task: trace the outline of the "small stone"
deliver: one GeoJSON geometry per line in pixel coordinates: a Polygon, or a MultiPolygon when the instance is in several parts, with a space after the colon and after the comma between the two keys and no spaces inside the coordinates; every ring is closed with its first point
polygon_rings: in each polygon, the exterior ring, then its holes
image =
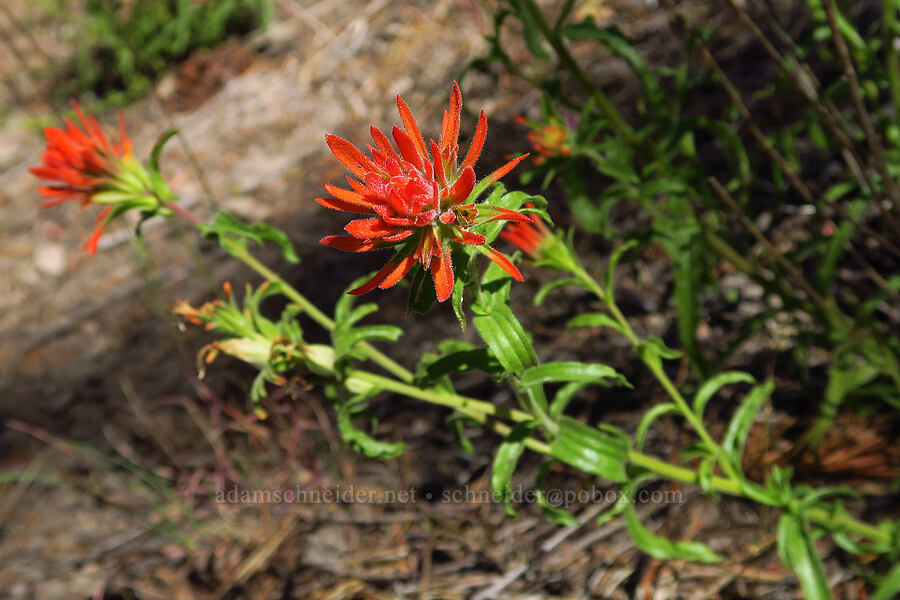
{"type": "Polygon", "coordinates": [[[34,251],[33,259],[36,269],[46,275],[54,277],[59,276],[66,268],[67,263],[66,258],[66,250],[61,244],[53,243],[44,243],[38,245],[34,251]]]}
{"type": "Polygon", "coordinates": [[[157,86],[157,94],[162,100],[167,101],[172,98],[173,94],[177,91],[178,80],[176,75],[171,71],[162,76],[157,86]]]}

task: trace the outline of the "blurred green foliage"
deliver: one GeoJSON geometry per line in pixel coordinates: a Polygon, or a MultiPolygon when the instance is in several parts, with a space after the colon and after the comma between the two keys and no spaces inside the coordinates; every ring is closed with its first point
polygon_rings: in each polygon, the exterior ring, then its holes
{"type": "Polygon", "coordinates": [[[56,97],[61,100],[87,93],[115,104],[129,102],[147,93],[155,79],[171,64],[185,58],[196,50],[215,46],[231,35],[244,35],[258,28],[264,28],[273,18],[273,0],[83,0],[83,10],[76,13],[70,30],[74,46],[73,57],[63,68],[61,80],[55,88],[56,97]]]}

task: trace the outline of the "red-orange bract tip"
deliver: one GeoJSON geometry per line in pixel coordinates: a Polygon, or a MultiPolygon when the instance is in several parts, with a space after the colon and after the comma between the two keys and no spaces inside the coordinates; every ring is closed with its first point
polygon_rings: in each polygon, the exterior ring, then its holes
{"type": "MultiPolygon", "coordinates": [[[[374,126],[369,128],[375,146],[369,145],[369,157],[348,141],[333,135],[326,135],[326,141],[335,156],[357,179],[348,178],[351,190],[325,185],[332,198],[317,198],[316,202],[328,208],[366,215],[347,224],[345,230],[349,236],[329,236],[322,239],[321,244],[351,252],[359,252],[388,247],[399,247],[397,254],[365,284],[352,290],[350,294],[362,294],[377,288],[387,289],[402,279],[416,262],[431,270],[438,300],[443,301],[451,296],[454,282],[450,252],[450,243],[458,243],[483,246],[486,239],[468,229],[486,220],[529,221],[523,214],[483,205],[484,214],[480,215],[478,205],[465,204],[477,181],[474,168],[486,141],[487,117],[481,110],[471,146],[460,165],[458,139],[461,121],[462,93],[454,80],[451,90],[449,108],[444,113],[439,140],[425,140],[408,105],[400,96],[396,97],[397,107],[403,127],[393,126],[390,138],[374,126]]],[[[522,275],[505,256],[490,247],[485,254],[520,281],[522,275]]],[[[488,182],[494,182],[514,168],[524,157],[518,157],[488,176],[488,182]]]]}
{"type": "MultiPolygon", "coordinates": [[[[80,127],[68,119],[64,119],[64,128],[47,127],[43,130],[47,143],[42,158],[43,166],[29,168],[30,172],[40,179],[49,181],[51,185],[39,186],[38,191],[41,196],[49,199],[40,204],[43,208],[77,199],[83,208],[92,203],[94,195],[112,186],[120,172],[122,159],[131,155],[132,145],[125,130],[124,119],[120,113],[120,139],[118,144],[110,145],[97,120],[84,114],[79,104],[73,100],[71,104],[76,114],[80,127]]],[[[83,247],[92,255],[96,253],[98,242],[112,210],[112,206],[105,206],[96,220],[101,221],[83,247]]]]}

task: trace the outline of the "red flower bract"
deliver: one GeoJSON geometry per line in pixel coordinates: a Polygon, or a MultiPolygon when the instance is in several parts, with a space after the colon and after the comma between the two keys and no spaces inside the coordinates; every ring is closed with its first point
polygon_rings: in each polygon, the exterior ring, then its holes
{"type": "MultiPolygon", "coordinates": [[[[368,145],[371,159],[349,142],[337,136],[327,135],[326,140],[333,153],[357,179],[347,177],[352,190],[324,185],[333,198],[318,198],[318,203],[329,208],[371,215],[371,217],[352,221],[344,228],[350,236],[328,236],[321,243],[344,251],[359,252],[396,246],[398,252],[373,278],[349,293],[363,294],[377,287],[385,289],[400,281],[417,261],[431,270],[438,300],[444,301],[451,295],[454,283],[450,246],[451,242],[474,245],[520,282],[523,276],[506,257],[486,244],[485,236],[469,231],[472,226],[495,220],[530,222],[527,216],[511,210],[482,204],[465,203],[476,185],[474,166],[479,157],[486,137],[487,121],[482,110],[471,146],[464,160],[460,164],[458,140],[462,102],[459,86],[454,81],[448,110],[444,112],[440,141],[429,140],[427,145],[407,104],[398,95],[397,106],[404,128],[393,126],[392,135],[396,150],[385,133],[373,126],[370,131],[376,147],[368,145]]],[[[508,162],[487,177],[487,183],[494,182],[510,171],[525,155],[508,162]]]]}
{"type": "Polygon", "coordinates": [[[552,239],[552,235],[538,215],[531,214],[529,223],[516,222],[507,224],[499,234],[503,239],[507,240],[533,259],[540,258],[542,247],[552,239]]]}
{"type": "MultiPolygon", "coordinates": [[[[116,189],[115,181],[122,170],[122,160],[132,156],[132,141],[127,137],[123,118],[120,111],[120,140],[118,144],[110,144],[96,119],[84,115],[77,103],[73,102],[73,106],[80,122],[81,128],[68,119],[64,119],[65,128],[44,128],[47,145],[42,157],[43,166],[31,168],[30,172],[39,178],[54,182],[50,185],[39,187],[39,193],[48,200],[41,204],[42,207],[52,206],[71,200],[79,200],[82,208],[91,204],[95,195],[101,192],[116,189]]],[[[84,247],[92,254],[96,251],[97,243],[113,207],[107,205],[96,218],[100,222],[84,247]]]]}

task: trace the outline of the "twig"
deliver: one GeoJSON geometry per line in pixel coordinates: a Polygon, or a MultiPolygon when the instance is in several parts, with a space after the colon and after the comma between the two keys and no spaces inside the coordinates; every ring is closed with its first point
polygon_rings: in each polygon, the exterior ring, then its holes
{"type": "Polygon", "coordinates": [[[827,16],[835,46],[844,71],[844,76],[847,81],[853,102],[866,135],[867,142],[887,193],[893,204],[895,211],[900,211],[900,197],[898,197],[897,188],[888,170],[884,149],[879,135],[875,129],[861,92],[856,72],[845,41],[839,29],[835,10],[832,0],[822,0],[827,16]]]}
{"type": "Polygon", "coordinates": [[[715,177],[709,177],[708,182],[719,197],[724,201],[752,235],[763,247],[769,255],[791,275],[813,303],[825,314],[839,321],[845,318],[811,286],[797,267],[785,258],[759,230],[744,212],[737,203],[715,177]]]}
{"type": "Polygon", "coordinates": [[[241,564],[232,578],[222,584],[212,597],[216,600],[221,600],[232,589],[256,573],[265,568],[274,554],[296,527],[300,517],[299,513],[294,512],[287,518],[285,523],[262,545],[245,560],[241,564]]]}
{"type": "MultiPolygon", "coordinates": [[[[740,93],[730,80],[706,45],[701,41],[699,46],[706,62],[714,72],[728,95],[745,121],[749,131],[756,141],[785,174],[791,184],[808,204],[814,207],[819,205],[810,189],[784,157],[772,144],[769,139],[756,123],[749,109],[743,100],[740,93]]],[[[900,246],[879,233],[863,222],[857,220],[839,203],[824,196],[820,200],[837,212],[842,218],[852,223],[864,233],[876,239],[896,256],[900,258],[900,246]]],[[[845,147],[844,157],[852,171],[863,178],[874,195],[874,189],[857,162],[859,160],[848,139],[844,136],[842,143],[845,147]]],[[[693,27],[686,17],[675,7],[671,0],[664,0],[686,26],[693,27]]],[[[798,82],[796,85],[804,92],[807,88],[798,82]]],[[[809,97],[813,104],[820,107],[813,97],[809,97]]],[[[783,60],[773,48],[777,60],[783,60]]],[[[835,126],[836,135],[840,134],[839,129],[835,126]]],[[[823,118],[829,118],[825,111],[823,118]]],[[[831,221],[829,225],[836,227],[831,221]]]]}

